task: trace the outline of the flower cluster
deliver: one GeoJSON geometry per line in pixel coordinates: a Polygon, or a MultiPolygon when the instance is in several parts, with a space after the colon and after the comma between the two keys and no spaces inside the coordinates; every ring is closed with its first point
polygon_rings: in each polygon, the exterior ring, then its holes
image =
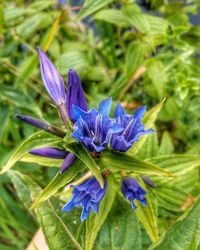
{"type": "MultiPolygon", "coordinates": [[[[38,52],[40,63],[40,69],[43,82],[46,89],[49,95],[58,109],[65,126],[68,130],[69,124],[73,124],[73,128],[72,137],[84,145],[87,150],[92,153],[98,153],[103,151],[109,145],[111,149],[121,152],[126,152],[143,135],[153,133],[152,129],[145,130],[144,126],[142,122],[142,118],[146,110],[146,106],[139,107],[133,115],[127,115],[120,102],[117,106],[114,119],[109,117],[109,113],[112,102],[111,98],[102,101],[99,105],[99,110],[92,109],[88,110],[86,101],[80,80],[77,74],[73,69],[69,69],[67,89],[66,89],[62,78],[53,64],[42,50],[38,47],[38,52]]],[[[101,187],[94,176],[78,186],[73,186],[72,199],[63,207],[63,211],[69,211],[78,206],[83,207],[81,218],[82,221],[86,219],[92,209],[96,213],[98,212],[99,204],[106,192],[107,186],[107,181],[104,175],[104,188],[101,187]]],[[[30,150],[30,153],[38,156],[59,159],[63,159],[60,171],[62,173],[70,167],[76,159],[74,155],[63,149],[57,148],[46,147],[44,148],[37,148],[30,150]]],[[[137,208],[134,202],[135,199],[146,206],[146,200],[144,196],[146,193],[139,184],[136,179],[130,178],[124,178],[122,181],[122,192],[125,198],[129,200],[133,209],[137,208]]],[[[36,127],[57,135],[63,138],[66,134],[62,129],[50,124],[46,121],[37,119],[29,116],[17,115],[17,118],[36,127]]],[[[147,177],[143,177],[144,182],[148,184],[151,182],[147,177]]]]}

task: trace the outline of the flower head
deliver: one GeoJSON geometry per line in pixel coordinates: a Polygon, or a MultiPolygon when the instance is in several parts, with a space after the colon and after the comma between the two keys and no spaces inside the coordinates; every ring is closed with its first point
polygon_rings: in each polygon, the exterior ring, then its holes
{"type": "Polygon", "coordinates": [[[147,194],[145,190],[141,187],[136,179],[127,177],[122,180],[122,183],[121,190],[125,198],[130,201],[131,205],[133,209],[136,209],[137,207],[134,203],[134,201],[135,199],[139,201],[142,205],[146,205],[146,197],[145,199],[144,195],[147,194]]]}
{"type": "Polygon", "coordinates": [[[100,152],[106,147],[109,142],[111,135],[112,134],[120,132],[122,128],[116,124],[114,124],[113,120],[108,117],[108,114],[111,106],[112,100],[113,99],[109,98],[100,103],[99,106],[99,110],[92,109],[87,112],[86,112],[77,106],[73,106],[72,110],[74,118],[75,118],[76,122],[74,125],[75,132],[71,136],[77,140],[77,141],[82,142],[87,149],[92,152],[100,152]]]}
{"type": "Polygon", "coordinates": [[[85,111],[87,111],[87,104],[82,87],[81,82],[78,75],[77,74],[73,69],[69,69],[68,74],[68,80],[67,97],[66,108],[68,117],[69,117],[72,122],[75,122],[75,118],[72,111],[72,106],[75,105],[84,110],[85,111]]]}
{"type": "Polygon", "coordinates": [[[146,106],[143,106],[139,108],[135,111],[134,115],[127,115],[124,110],[121,104],[122,103],[119,103],[115,111],[115,122],[122,127],[123,127],[123,131],[119,133],[113,134],[111,140],[111,146],[114,150],[122,152],[126,152],[134,143],[134,142],[138,141],[141,135],[153,133],[154,131],[151,129],[145,130],[144,126],[141,120],[146,110],[146,106]]]}
{"type": "Polygon", "coordinates": [[[81,221],[84,221],[88,217],[91,210],[92,209],[96,214],[98,213],[99,205],[100,202],[104,196],[107,188],[107,183],[105,177],[104,180],[104,188],[102,189],[99,184],[95,177],[92,177],[79,186],[71,186],[74,188],[72,192],[73,197],[72,198],[62,209],[62,211],[66,212],[70,211],[75,207],[81,206],[82,208],[81,221]]]}
{"type": "Polygon", "coordinates": [[[53,63],[52,63],[44,52],[39,48],[38,47],[38,52],[40,63],[40,69],[43,82],[46,89],[50,96],[57,106],[59,106],[65,103],[66,103],[66,96],[64,84],[62,77],[59,74],[53,63]]]}

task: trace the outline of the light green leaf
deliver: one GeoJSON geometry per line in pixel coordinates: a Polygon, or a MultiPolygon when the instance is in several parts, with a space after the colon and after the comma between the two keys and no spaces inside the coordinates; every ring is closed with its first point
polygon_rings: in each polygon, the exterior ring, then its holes
{"type": "Polygon", "coordinates": [[[150,159],[148,160],[152,163],[158,165],[164,169],[167,169],[173,173],[177,174],[179,176],[183,175],[197,167],[200,166],[200,156],[196,155],[176,154],[178,155],[169,155],[161,156],[150,159]]]}
{"type": "Polygon", "coordinates": [[[128,204],[117,201],[114,204],[105,222],[100,231],[94,247],[94,249],[103,250],[111,250],[115,249],[126,250],[130,249],[135,250],[141,250],[141,234],[139,224],[137,219],[132,209],[131,208],[130,204],[128,204]]]}
{"type": "MultiPolygon", "coordinates": [[[[148,194],[145,196],[147,201],[147,205],[145,206],[141,205],[138,201],[133,201],[136,203],[137,207],[137,208],[135,211],[135,213],[138,218],[143,225],[152,242],[154,242],[159,239],[158,232],[157,223],[156,208],[154,203],[153,202],[155,198],[149,191],[148,194]]],[[[140,179],[140,185],[144,187],[144,185],[142,181],[140,179]]]]}
{"type": "Polygon", "coordinates": [[[103,188],[104,184],[103,179],[97,165],[96,164],[93,159],[85,148],[80,144],[74,143],[72,143],[66,146],[68,150],[79,158],[90,170],[94,176],[95,176],[99,183],[102,188],[103,188]]]}
{"type": "Polygon", "coordinates": [[[174,177],[172,173],[165,169],[163,169],[156,165],[150,163],[130,156],[125,154],[114,152],[105,152],[99,161],[99,166],[110,169],[113,171],[128,171],[141,174],[150,174],[168,176],[174,177]]]}
{"type": "Polygon", "coordinates": [[[0,174],[2,174],[6,172],[12,167],[13,167],[15,163],[21,159],[28,151],[34,148],[42,147],[47,146],[55,146],[62,142],[62,139],[58,137],[42,131],[40,132],[35,133],[28,138],[23,141],[22,143],[16,150],[5,165],[3,167],[0,172],[0,174]]]}
{"type": "Polygon", "coordinates": [[[147,52],[147,46],[143,43],[136,41],[137,42],[130,43],[127,50],[125,62],[125,68],[127,79],[130,79],[139,67],[143,64],[145,60],[145,56],[147,52]]]}
{"type": "Polygon", "coordinates": [[[162,99],[165,92],[165,85],[168,79],[163,65],[160,61],[154,59],[150,59],[146,65],[147,69],[146,74],[147,72],[148,77],[150,78],[153,85],[158,95],[159,99],[162,99]]]}
{"type": "MultiPolygon", "coordinates": [[[[152,128],[156,120],[159,113],[162,108],[164,101],[164,100],[158,104],[148,111],[145,115],[143,119],[143,122],[146,130],[147,129],[152,128]]],[[[140,148],[142,147],[146,140],[149,135],[143,135],[139,140],[139,141],[134,143],[133,147],[127,152],[130,155],[134,155],[139,152],[140,148]]]]}
{"type": "Polygon", "coordinates": [[[52,167],[60,167],[63,161],[63,159],[56,159],[44,157],[34,155],[27,153],[19,160],[22,162],[36,163],[43,166],[52,167]]]}
{"type": "Polygon", "coordinates": [[[157,154],[162,155],[167,155],[172,153],[174,149],[174,148],[170,135],[166,130],[163,134],[160,147],[159,149],[159,153],[157,154]]]}
{"type": "Polygon", "coordinates": [[[77,159],[69,169],[62,174],[59,171],[57,174],[49,184],[40,192],[31,208],[33,209],[41,203],[45,201],[55,194],[59,189],[73,180],[80,170],[80,169],[83,170],[83,164],[77,159]]]}
{"type": "Polygon", "coordinates": [[[65,74],[67,74],[69,68],[73,68],[79,72],[80,71],[86,68],[87,70],[88,66],[88,63],[84,54],[85,53],[83,53],[79,51],[70,51],[66,53],[65,53],[59,57],[57,62],[58,68],[60,73],[64,75],[65,74]]]}
{"type": "Polygon", "coordinates": [[[111,23],[120,27],[128,27],[130,26],[130,22],[128,18],[125,16],[121,10],[113,9],[105,9],[96,13],[93,17],[94,19],[101,20],[111,23]]]}
{"type": "Polygon", "coordinates": [[[90,215],[86,222],[86,239],[85,248],[88,250],[92,250],[93,246],[94,243],[99,231],[100,230],[108,215],[108,214],[112,207],[113,203],[115,199],[116,193],[118,189],[117,182],[116,184],[114,178],[111,174],[107,179],[107,190],[105,195],[103,199],[100,204],[99,211],[97,215],[93,213],[94,214],[90,214],[90,215]]]}
{"type": "Polygon", "coordinates": [[[143,145],[143,146],[139,152],[136,156],[137,158],[144,159],[151,158],[157,156],[158,152],[158,139],[156,131],[155,133],[151,134],[149,134],[144,144],[143,145]]]}
{"type": "Polygon", "coordinates": [[[200,242],[200,221],[199,217],[200,211],[200,198],[199,198],[191,209],[178,219],[178,221],[173,225],[170,228],[167,232],[162,235],[158,242],[155,243],[150,249],[158,250],[162,249],[163,250],[168,250],[168,249],[172,250],[183,249],[187,250],[198,249],[200,242]]]}
{"type": "Polygon", "coordinates": [[[103,0],[105,1],[99,0],[94,0],[96,1],[90,0],[86,0],[84,3],[83,7],[80,12],[78,16],[78,18],[79,20],[85,18],[85,17],[93,14],[97,11],[101,9],[114,1],[115,0],[103,0]]]}
{"type": "MultiPolygon", "coordinates": [[[[35,211],[46,240],[46,242],[50,250],[63,250],[67,248],[72,249],[82,249],[79,244],[73,236],[70,231],[56,212],[50,201],[43,203],[36,208],[35,211]]],[[[19,196],[22,201],[29,206],[34,200],[41,188],[28,176],[20,174],[18,171],[10,171],[9,174],[19,196]]]]}

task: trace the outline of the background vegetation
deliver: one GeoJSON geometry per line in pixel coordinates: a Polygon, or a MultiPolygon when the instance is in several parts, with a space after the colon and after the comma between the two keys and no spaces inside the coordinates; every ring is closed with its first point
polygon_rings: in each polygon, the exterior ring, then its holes
{"type": "MultiPolygon", "coordinates": [[[[122,214],[113,206],[109,219],[104,223],[93,249],[105,249],[105,242],[110,230],[113,236],[112,247],[106,249],[115,249],[114,246],[120,246],[124,249],[132,249],[132,241],[135,245],[135,249],[147,249],[157,238],[156,234],[161,235],[184,212],[190,208],[196,199],[200,190],[198,165],[199,167],[200,139],[199,127],[200,111],[200,28],[197,17],[200,1],[166,1],[156,0],[139,2],[127,0],[117,1],[109,0],[63,1],[25,1],[21,0],[11,1],[3,1],[0,10],[0,58],[0,119],[1,123],[0,136],[0,166],[3,166],[11,154],[18,147],[22,140],[37,130],[16,120],[15,114],[20,113],[46,119],[50,122],[61,126],[56,108],[52,105],[41,81],[36,50],[36,46],[42,47],[53,61],[66,81],[68,69],[72,66],[79,73],[88,102],[90,107],[97,107],[99,101],[111,95],[115,104],[120,100],[126,109],[131,112],[137,107],[143,104],[147,105],[149,109],[166,98],[165,102],[158,117],[155,126],[157,133],[149,137],[144,146],[138,153],[138,158],[146,159],[158,156],[181,153],[185,158],[173,158],[178,170],[183,172],[181,180],[171,181],[159,186],[159,180],[154,178],[158,188],[150,194],[157,197],[154,205],[156,218],[159,218],[156,230],[138,226],[138,221],[125,202],[121,205],[126,212],[122,214]],[[131,235],[131,242],[115,242],[115,228],[116,219],[122,227],[127,227],[127,235],[131,235]],[[196,155],[195,160],[187,155],[196,155]],[[142,241],[136,239],[142,234],[142,241]],[[133,217],[129,226],[130,215],[133,217]]],[[[10,172],[0,177],[0,250],[24,249],[33,236],[38,227],[38,221],[32,211],[28,211],[32,203],[28,198],[28,190],[24,182],[24,176],[31,176],[32,180],[28,180],[29,185],[34,186],[33,190],[37,195],[40,185],[43,189],[53,178],[58,170],[54,167],[50,168],[32,163],[18,162],[14,168],[20,172],[10,172]],[[25,207],[21,201],[25,201],[25,207]],[[38,185],[32,183],[34,180],[38,185]]],[[[59,193],[52,199],[55,209],[59,214],[61,200],[69,196],[69,193],[59,193]]],[[[78,235],[79,242],[84,241],[83,234],[84,229],[82,225],[77,229],[72,222],[70,230],[78,235]]],[[[198,246],[199,238],[199,222],[197,226],[191,227],[191,234],[194,239],[194,246],[198,246]]],[[[78,212],[76,210],[71,219],[79,224],[78,212]]],[[[70,219],[67,215],[62,215],[63,221],[70,225],[70,219]]],[[[119,239],[123,239],[123,230],[118,232],[119,239]]],[[[191,212],[192,220],[196,220],[196,212],[191,212]]],[[[53,221],[56,217],[53,212],[49,215],[53,221]]],[[[183,244],[180,249],[198,249],[188,248],[183,244]]],[[[164,168],[167,164],[160,162],[164,168]]],[[[62,249],[57,246],[51,249],[62,249]]],[[[43,219],[39,218],[40,226],[43,219]]],[[[74,249],[71,245],[67,249],[74,249]]],[[[119,202],[116,197],[115,203],[119,202]]]]}

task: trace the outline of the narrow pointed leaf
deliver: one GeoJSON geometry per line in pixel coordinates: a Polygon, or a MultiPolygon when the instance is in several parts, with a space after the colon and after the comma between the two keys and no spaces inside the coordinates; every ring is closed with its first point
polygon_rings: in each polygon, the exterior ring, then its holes
{"type": "Polygon", "coordinates": [[[163,169],[158,166],[146,161],[144,161],[128,155],[116,152],[108,152],[103,154],[99,162],[99,166],[103,168],[109,168],[113,171],[128,171],[137,173],[142,174],[150,174],[167,176],[171,176],[171,177],[175,176],[175,175],[166,169],[163,169]]]}
{"type": "Polygon", "coordinates": [[[34,148],[48,146],[55,146],[62,142],[62,139],[57,137],[58,136],[51,135],[45,132],[42,131],[40,132],[35,133],[28,138],[24,140],[20,146],[14,152],[8,161],[3,167],[0,172],[0,174],[2,174],[6,172],[11,168],[13,167],[15,163],[21,159],[25,154],[29,152],[29,150],[33,149],[34,148]]]}
{"type": "Polygon", "coordinates": [[[93,246],[99,231],[100,230],[108,215],[108,214],[112,207],[118,188],[114,179],[112,175],[111,174],[108,178],[108,185],[107,190],[105,196],[101,202],[100,205],[98,214],[96,216],[93,212],[86,221],[86,239],[85,248],[88,250],[92,250],[93,246]]]}
{"type": "Polygon", "coordinates": [[[41,203],[45,201],[55,194],[59,189],[65,185],[66,185],[71,182],[70,181],[74,179],[74,178],[78,173],[81,167],[81,171],[83,168],[83,166],[79,160],[75,160],[77,161],[65,172],[61,174],[60,171],[59,171],[50,183],[40,192],[31,208],[32,209],[39,205],[41,203]]]}
{"type": "MultiPolygon", "coordinates": [[[[156,120],[159,113],[162,108],[164,101],[164,100],[158,104],[148,111],[145,115],[142,121],[143,121],[146,130],[152,128],[156,120]]],[[[139,151],[145,142],[147,138],[150,135],[143,135],[139,140],[139,141],[135,143],[131,149],[127,152],[130,155],[134,155],[139,152],[139,151]]]]}
{"type": "Polygon", "coordinates": [[[67,150],[68,150],[75,155],[89,168],[92,173],[96,178],[103,189],[104,184],[103,179],[97,165],[96,164],[93,159],[90,155],[88,151],[80,144],[74,143],[72,143],[66,146],[67,150]]]}

